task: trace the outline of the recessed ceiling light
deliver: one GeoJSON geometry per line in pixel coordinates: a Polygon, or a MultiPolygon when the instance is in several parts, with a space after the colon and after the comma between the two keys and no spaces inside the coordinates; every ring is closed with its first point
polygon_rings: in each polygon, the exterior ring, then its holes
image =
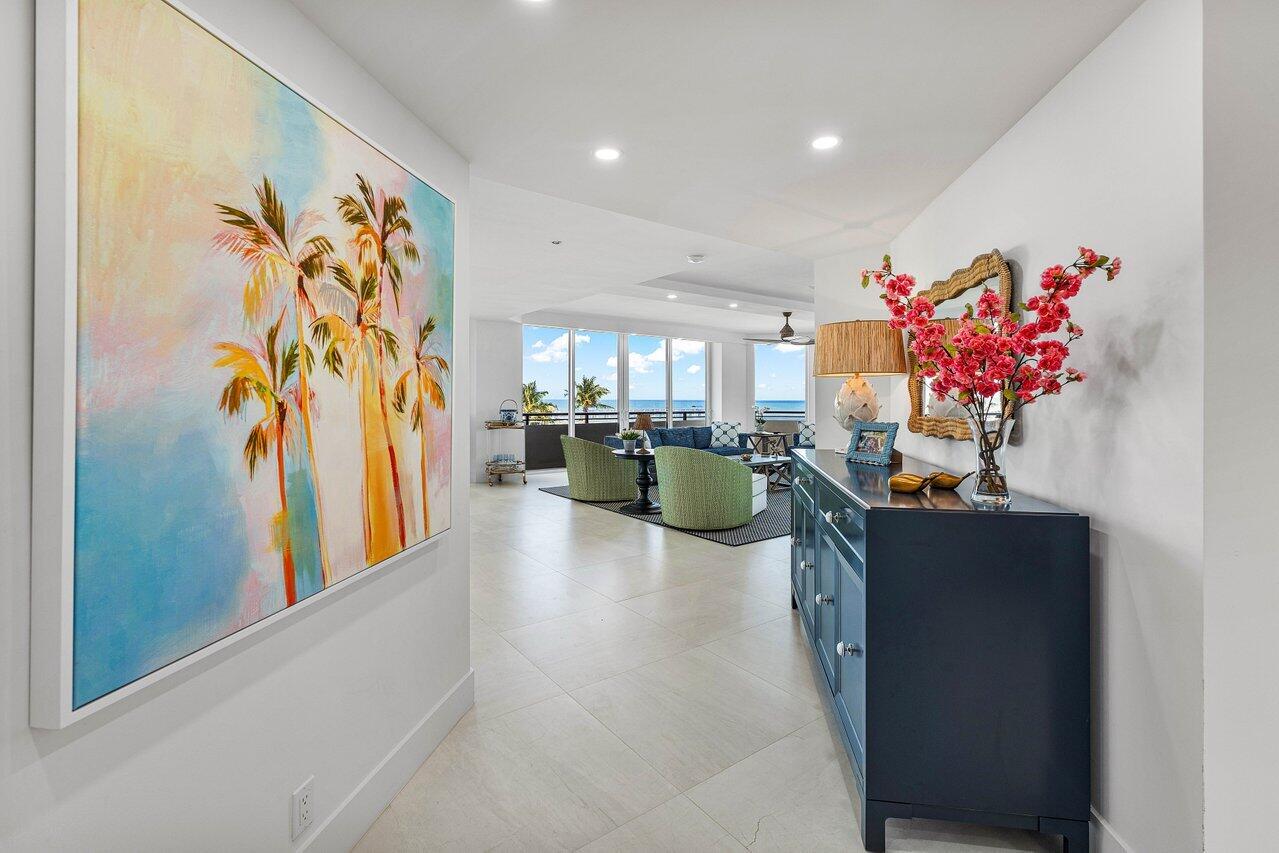
{"type": "Polygon", "coordinates": [[[678,298],[678,294],[672,293],[668,293],[667,295],[667,299],[672,300],[674,300],[678,298]]]}
{"type": "Polygon", "coordinates": [[[594,153],[595,158],[602,161],[615,161],[619,159],[621,155],[620,150],[610,147],[603,147],[595,150],[594,153]]]}
{"type": "Polygon", "coordinates": [[[554,240],[550,241],[552,245],[561,245],[563,241],[559,240],[554,240]]]}
{"type": "Polygon", "coordinates": [[[691,264],[698,264],[704,261],[706,257],[704,254],[688,254],[686,257],[687,262],[691,264]]]}
{"type": "Polygon", "coordinates": [[[836,147],[842,142],[839,137],[831,135],[826,135],[817,137],[811,142],[811,146],[817,150],[828,150],[836,147]]]}
{"type": "Polygon", "coordinates": [[[735,309],[739,307],[738,303],[734,302],[729,304],[729,307],[735,309]]]}

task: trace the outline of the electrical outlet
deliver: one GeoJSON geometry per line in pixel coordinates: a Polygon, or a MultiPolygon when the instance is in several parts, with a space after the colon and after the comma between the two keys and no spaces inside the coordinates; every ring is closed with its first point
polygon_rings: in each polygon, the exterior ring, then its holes
{"type": "Polygon", "coordinates": [[[292,839],[296,839],[310,827],[313,821],[314,787],[314,777],[312,776],[293,792],[291,803],[291,819],[292,839]]]}

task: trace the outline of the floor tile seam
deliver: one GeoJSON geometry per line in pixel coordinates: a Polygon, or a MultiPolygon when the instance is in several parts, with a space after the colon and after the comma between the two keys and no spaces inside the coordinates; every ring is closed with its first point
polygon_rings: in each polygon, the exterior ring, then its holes
{"type": "MultiPolygon", "coordinates": [[[[596,679],[590,682],[576,686],[570,689],[565,687],[548,672],[539,668],[542,673],[566,693],[570,694],[574,691],[584,689],[616,677],[628,674],[647,666],[665,661],[682,654],[696,647],[687,647],[663,656],[596,679]]],[[[681,635],[675,635],[685,639],[681,635]]]]}
{"type": "MultiPolygon", "coordinates": [[[[578,616],[591,610],[611,606],[622,606],[622,602],[617,602],[610,599],[608,604],[600,605],[594,605],[590,607],[551,617],[535,622],[500,630],[490,628],[509,643],[512,642],[503,635],[510,632],[527,629],[572,616],[578,616]]],[[[630,608],[626,608],[633,614],[640,617],[653,626],[673,634],[678,634],[671,629],[642,614],[638,613],[630,608]]],[[[590,590],[598,595],[603,595],[594,590],[590,590]]]]}
{"type": "Polygon", "coordinates": [[[814,708],[820,713],[822,710],[820,706],[814,704],[809,698],[800,695],[785,686],[776,683],[770,679],[758,673],[752,671],[712,649],[710,645],[720,640],[729,638],[722,637],[696,647],[705,650],[717,658],[762,681],[796,699],[814,708]]]}
{"type": "Polygon", "coordinates": [[[566,692],[566,695],[586,713],[595,720],[642,763],[651,770],[661,779],[676,790],[676,794],[672,795],[666,802],[685,793],[678,783],[669,778],[645,758],[605,721],[580,702],[572,692],[566,692]]]}

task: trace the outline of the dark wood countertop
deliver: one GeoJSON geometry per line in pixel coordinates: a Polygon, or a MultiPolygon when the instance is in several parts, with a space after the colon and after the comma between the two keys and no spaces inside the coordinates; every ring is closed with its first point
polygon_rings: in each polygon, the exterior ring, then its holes
{"type": "MultiPolygon", "coordinates": [[[[831,450],[793,449],[792,455],[806,464],[827,483],[867,510],[893,509],[898,510],[918,509],[1009,514],[1043,514],[1074,515],[1078,514],[1064,508],[1014,491],[1010,507],[996,509],[974,506],[971,501],[972,479],[965,480],[955,491],[932,489],[913,495],[891,493],[888,478],[901,471],[923,475],[939,470],[937,466],[903,455],[901,464],[885,467],[846,462],[843,452],[831,450]]],[[[960,476],[967,471],[951,471],[960,476]]]]}

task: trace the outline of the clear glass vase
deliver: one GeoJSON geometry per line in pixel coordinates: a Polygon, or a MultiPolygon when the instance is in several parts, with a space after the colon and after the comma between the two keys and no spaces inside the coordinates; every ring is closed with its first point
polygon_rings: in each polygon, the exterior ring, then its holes
{"type": "Polygon", "coordinates": [[[1011,494],[1008,486],[1005,453],[1013,422],[1011,418],[1000,418],[996,413],[982,417],[969,417],[976,456],[976,470],[972,501],[977,506],[996,508],[1005,507],[1011,503],[1011,494]]]}

